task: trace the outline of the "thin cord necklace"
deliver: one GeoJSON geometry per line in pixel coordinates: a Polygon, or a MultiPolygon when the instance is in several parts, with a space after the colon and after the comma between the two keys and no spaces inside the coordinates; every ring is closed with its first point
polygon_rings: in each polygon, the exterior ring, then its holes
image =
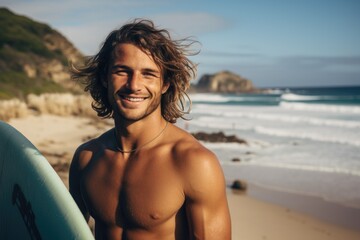
{"type": "Polygon", "coordinates": [[[159,137],[161,136],[164,131],[165,131],[167,127],[169,122],[167,120],[165,126],[154,138],[137,148],[129,150],[123,150],[118,144],[117,137],[117,133],[115,127],[114,130],[114,135],[116,143],[116,148],[119,152],[126,153],[132,153],[140,149],[154,141],[159,137]]]}

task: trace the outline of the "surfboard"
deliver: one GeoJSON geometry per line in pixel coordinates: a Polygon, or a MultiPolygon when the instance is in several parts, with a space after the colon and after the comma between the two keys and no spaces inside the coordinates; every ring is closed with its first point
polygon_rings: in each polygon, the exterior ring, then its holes
{"type": "Polygon", "coordinates": [[[72,197],[60,178],[47,160],[29,140],[14,128],[8,124],[0,121],[0,239],[19,239],[24,240],[29,239],[34,240],[43,239],[60,239],[58,240],[83,239],[90,240],[94,238],[84,218],[72,197]]]}

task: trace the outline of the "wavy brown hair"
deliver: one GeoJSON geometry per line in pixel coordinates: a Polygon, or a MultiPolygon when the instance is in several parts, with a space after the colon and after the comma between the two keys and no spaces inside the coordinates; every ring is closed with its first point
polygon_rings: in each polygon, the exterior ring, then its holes
{"type": "Polygon", "coordinates": [[[164,29],[156,29],[153,22],[149,20],[137,19],[130,23],[126,24],[120,28],[111,32],[108,36],[97,54],[86,58],[83,66],[70,65],[70,69],[73,79],[79,80],[85,84],[85,91],[90,93],[93,99],[92,107],[100,117],[109,118],[113,116],[113,110],[109,102],[106,89],[101,82],[107,81],[107,75],[109,67],[112,62],[113,54],[116,45],[122,43],[129,43],[138,47],[145,52],[150,53],[155,62],[160,68],[162,72],[164,83],[169,83],[169,87],[166,93],[162,94],[161,105],[161,112],[163,117],[168,121],[174,123],[178,117],[184,118],[184,114],[189,113],[191,102],[186,92],[190,85],[190,80],[194,78],[196,74],[196,65],[186,57],[197,53],[192,53],[188,50],[191,45],[196,42],[188,38],[179,40],[172,40],[168,31],[164,29]],[[186,111],[186,99],[189,99],[188,109],[186,111]]]}

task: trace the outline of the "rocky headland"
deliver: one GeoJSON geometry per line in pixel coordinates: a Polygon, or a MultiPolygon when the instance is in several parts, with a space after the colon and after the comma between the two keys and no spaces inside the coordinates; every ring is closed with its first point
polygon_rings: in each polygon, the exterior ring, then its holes
{"type": "Polygon", "coordinates": [[[229,71],[223,71],[213,74],[204,74],[195,85],[192,85],[191,90],[197,92],[221,93],[250,93],[258,91],[255,87],[252,81],[234,73],[229,71]]]}

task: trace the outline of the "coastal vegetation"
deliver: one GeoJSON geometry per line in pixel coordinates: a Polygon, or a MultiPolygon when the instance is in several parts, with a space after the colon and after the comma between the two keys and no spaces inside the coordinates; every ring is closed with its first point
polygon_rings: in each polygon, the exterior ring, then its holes
{"type": "Polygon", "coordinates": [[[28,94],[33,93],[37,94],[53,92],[71,92],[78,91],[74,84],[70,84],[70,79],[67,70],[68,61],[78,61],[82,56],[80,52],[64,37],[58,32],[50,27],[49,25],[37,22],[27,17],[18,15],[5,8],[0,8],[0,99],[5,99],[18,98],[24,100],[28,94]]]}

